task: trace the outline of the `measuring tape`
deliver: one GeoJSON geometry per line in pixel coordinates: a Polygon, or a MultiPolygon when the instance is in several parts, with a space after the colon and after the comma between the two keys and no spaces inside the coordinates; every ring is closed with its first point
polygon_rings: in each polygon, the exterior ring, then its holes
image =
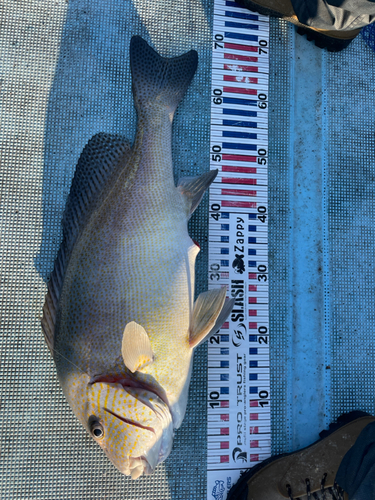
{"type": "Polygon", "coordinates": [[[219,169],[218,175],[210,190],[209,243],[209,289],[226,285],[229,297],[235,298],[235,305],[229,318],[220,331],[210,337],[208,345],[208,442],[207,465],[207,499],[224,500],[231,486],[237,481],[242,471],[269,457],[271,453],[270,412],[268,269],[268,87],[269,63],[269,19],[241,7],[233,1],[215,0],[213,35],[210,169],[219,169]]]}

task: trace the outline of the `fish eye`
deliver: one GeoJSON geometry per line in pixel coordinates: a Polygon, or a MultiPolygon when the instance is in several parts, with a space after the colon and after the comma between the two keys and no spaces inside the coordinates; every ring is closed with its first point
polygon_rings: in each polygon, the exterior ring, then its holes
{"type": "Polygon", "coordinates": [[[101,424],[97,421],[91,424],[90,431],[94,438],[99,439],[103,438],[104,436],[104,430],[101,424]]]}

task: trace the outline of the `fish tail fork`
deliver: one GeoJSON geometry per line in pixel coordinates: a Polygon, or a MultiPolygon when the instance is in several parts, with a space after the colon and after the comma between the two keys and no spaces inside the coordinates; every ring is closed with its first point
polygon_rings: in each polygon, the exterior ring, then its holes
{"type": "Polygon", "coordinates": [[[198,60],[198,56],[196,51],[192,50],[187,53],[177,57],[171,58],[166,58],[162,57],[153,49],[140,36],[135,36],[131,39],[130,50],[130,62],[132,77],[133,94],[138,115],[144,111],[148,113],[154,108],[160,111],[163,107],[171,117],[184,95],[196,71],[198,60]]]}

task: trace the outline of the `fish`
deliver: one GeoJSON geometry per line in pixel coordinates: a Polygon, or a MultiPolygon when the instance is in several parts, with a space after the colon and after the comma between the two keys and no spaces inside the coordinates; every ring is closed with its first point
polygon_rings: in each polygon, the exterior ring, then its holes
{"type": "Polygon", "coordinates": [[[199,248],[188,235],[188,220],[217,174],[217,169],[197,177],[183,178],[175,185],[173,175],[172,150],[172,123],[174,114],[196,71],[199,58],[194,50],[174,58],[163,58],[138,35],[130,41],[130,61],[133,97],[137,115],[137,126],[133,144],[123,135],[102,132],[93,136],[84,148],[78,160],[62,221],[63,237],[49,281],[41,322],[45,340],[54,360],[59,381],[67,401],[79,421],[121,473],[135,478],[153,473],[157,465],[166,459],[171,452],[175,430],[180,427],[186,411],[194,350],[207,338],[219,329],[232,310],[234,299],[227,300],[225,287],[202,292],[194,301],[195,263],[199,248]]]}

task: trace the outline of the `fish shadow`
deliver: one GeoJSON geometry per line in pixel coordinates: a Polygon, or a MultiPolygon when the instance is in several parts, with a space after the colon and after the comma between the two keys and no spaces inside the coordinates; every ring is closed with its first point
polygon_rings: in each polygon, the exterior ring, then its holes
{"type": "Polygon", "coordinates": [[[132,34],[138,33],[147,39],[147,32],[142,26],[135,10],[129,13],[130,1],[126,11],[114,1],[106,2],[102,0],[92,5],[88,2],[81,0],[69,3],[64,29],[61,36],[61,44],[54,79],[49,98],[46,116],[42,206],[43,216],[43,231],[39,251],[34,260],[35,267],[46,282],[52,270],[62,236],[61,221],[78,158],[83,148],[92,136],[99,132],[123,134],[131,140],[134,136],[136,123],[135,111],[130,90],[129,45],[132,34]],[[103,27],[103,19],[107,20],[103,27]]]}

